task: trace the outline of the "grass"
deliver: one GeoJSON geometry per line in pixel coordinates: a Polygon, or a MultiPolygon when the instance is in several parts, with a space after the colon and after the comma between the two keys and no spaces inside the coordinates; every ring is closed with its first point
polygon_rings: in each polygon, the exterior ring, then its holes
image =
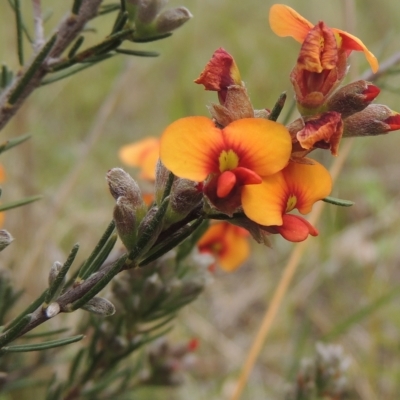
{"type": "MultiPolygon", "coordinates": [[[[17,240],[2,255],[3,265],[11,265],[16,286],[28,288],[20,307],[32,300],[43,289],[50,266],[55,259],[62,259],[77,240],[85,250],[91,248],[111,217],[113,201],[106,189],[104,175],[109,168],[121,165],[116,154],[120,146],[148,135],[157,135],[174,119],[189,115],[207,115],[206,104],[216,101],[215,96],[192,84],[215,49],[222,46],[234,55],[255,106],[271,108],[280,93],[290,89],[288,75],[297,55],[298,45],[289,39],[276,38],[270,31],[267,21],[268,9],[274,3],[251,0],[246,2],[185,0],[184,4],[196,17],[167,40],[131,47],[162,52],[158,59],[117,57],[68,79],[45,87],[35,92],[18,115],[2,133],[4,138],[31,132],[33,137],[31,141],[5,154],[2,160],[8,172],[8,179],[3,188],[3,201],[10,201],[25,195],[43,193],[44,199],[38,203],[8,212],[5,226],[17,240]],[[82,165],[57,214],[48,221],[57,194],[71,172],[83,159],[82,165]],[[96,124],[107,112],[90,152],[82,156],[82,149],[96,124]],[[37,234],[47,222],[51,228],[38,242],[37,234]],[[32,253],[37,253],[36,262],[27,269],[32,253]]],[[[400,368],[398,339],[400,328],[398,307],[400,251],[399,206],[400,198],[398,153],[400,139],[395,131],[389,135],[356,140],[350,155],[335,185],[334,195],[356,201],[350,210],[326,206],[318,226],[321,235],[312,239],[286,296],[243,395],[243,399],[282,399],[285,383],[293,379],[303,357],[312,355],[315,342],[323,340],[341,344],[353,360],[350,379],[358,399],[398,399],[400,368]]],[[[253,244],[252,258],[235,274],[227,275],[217,271],[214,281],[199,300],[182,313],[172,336],[176,338],[199,337],[201,343],[198,366],[184,386],[168,391],[157,389],[141,391],[139,399],[228,399],[292,247],[276,236],[273,240],[273,250],[253,244]]],[[[400,11],[393,0],[371,1],[357,2],[357,19],[354,31],[382,61],[398,49],[400,11]]],[[[332,26],[344,28],[343,2],[310,0],[286,1],[314,23],[322,19],[332,26]]],[[[8,5],[4,1],[0,5],[2,46],[0,56],[16,69],[18,59],[14,49],[13,25],[8,5]]],[[[400,84],[398,75],[392,75],[382,83],[391,90],[383,90],[377,101],[400,111],[397,88],[400,84]]],[[[43,1],[43,9],[56,8],[56,13],[46,25],[46,35],[50,34],[54,23],[64,11],[50,1],[43,1]]],[[[358,54],[353,56],[352,67],[360,72],[366,68],[365,60],[358,54]]],[[[98,27],[100,36],[106,34],[107,16],[98,27]]],[[[30,8],[25,3],[22,14],[29,15],[30,8]]],[[[87,256],[84,249],[79,256],[81,260],[87,256]]],[[[323,156],[327,166],[332,159],[323,156]]]]}

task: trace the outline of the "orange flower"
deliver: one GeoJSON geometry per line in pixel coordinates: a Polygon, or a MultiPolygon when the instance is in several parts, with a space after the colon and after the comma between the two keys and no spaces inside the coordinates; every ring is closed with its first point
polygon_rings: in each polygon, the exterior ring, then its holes
{"type": "Polygon", "coordinates": [[[314,203],[329,195],[332,185],[332,180],[328,171],[321,164],[309,159],[305,159],[309,164],[291,162],[281,171],[271,176],[264,178],[262,184],[244,187],[242,191],[242,203],[245,214],[252,220],[263,226],[271,226],[286,239],[292,241],[300,241],[305,239],[309,234],[316,235],[317,231],[307,222],[300,217],[286,214],[296,208],[302,215],[310,212],[314,203]]]}
{"type": "Polygon", "coordinates": [[[178,120],[167,127],[161,138],[160,157],[165,166],[177,176],[195,181],[203,181],[208,179],[204,186],[204,192],[219,210],[227,213],[231,213],[240,206],[241,188],[249,185],[256,186],[262,182],[262,178],[273,174],[285,167],[289,160],[291,149],[291,141],[289,133],[283,125],[269,120],[250,118],[236,120],[222,129],[216,127],[211,119],[204,117],[189,117],[178,120]]]}
{"type": "Polygon", "coordinates": [[[198,247],[200,252],[210,253],[215,256],[220,267],[227,272],[231,272],[235,270],[248,258],[250,251],[250,247],[247,238],[249,236],[249,232],[242,228],[233,225],[227,222],[220,222],[210,226],[209,228],[200,239],[198,243],[198,247]]]}
{"type": "MultiPolygon", "coordinates": [[[[274,33],[281,37],[290,36],[302,44],[314,25],[304,18],[293,9],[292,8],[282,4],[276,4],[271,7],[269,17],[270,26],[274,33]]],[[[346,52],[347,56],[353,51],[362,51],[370,65],[374,73],[376,73],[379,67],[377,59],[367,48],[360,39],[346,32],[336,28],[330,28],[335,36],[338,48],[346,52]]]]}
{"type": "Polygon", "coordinates": [[[148,180],[155,181],[155,169],[159,154],[159,139],[154,137],[148,137],[137,142],[123,146],[119,152],[119,156],[122,162],[127,165],[141,168],[141,177],[148,180]]]}

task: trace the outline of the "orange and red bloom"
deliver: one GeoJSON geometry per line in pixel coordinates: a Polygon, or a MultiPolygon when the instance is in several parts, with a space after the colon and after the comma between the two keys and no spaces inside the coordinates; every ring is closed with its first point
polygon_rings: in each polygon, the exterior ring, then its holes
{"type": "Polygon", "coordinates": [[[241,119],[233,122],[224,128],[217,128],[213,121],[205,117],[187,117],[179,120],[170,125],[164,132],[161,139],[160,157],[165,166],[178,176],[195,181],[206,181],[204,185],[204,191],[213,204],[221,211],[231,215],[242,204],[241,193],[241,188],[248,185],[257,185],[262,183],[262,178],[273,174],[284,168],[288,162],[291,151],[291,141],[289,133],[284,126],[275,122],[261,119],[251,118],[241,119]],[[179,153],[175,150],[179,142],[179,153]]]}
{"type": "Polygon", "coordinates": [[[227,222],[217,222],[219,223],[212,224],[200,239],[197,244],[200,253],[210,253],[215,257],[218,264],[221,268],[227,272],[235,271],[248,257],[250,253],[250,246],[248,240],[249,232],[242,228],[231,224],[227,222]]]}
{"type": "Polygon", "coordinates": [[[281,4],[276,4],[271,7],[269,18],[271,29],[279,36],[290,36],[302,44],[299,56],[290,76],[296,95],[298,107],[302,115],[312,115],[319,111],[324,111],[323,107],[327,99],[342,81],[348,71],[347,60],[352,51],[362,51],[366,57],[373,71],[377,72],[379,66],[376,58],[358,38],[342,30],[328,27],[322,22],[318,22],[315,26],[308,21],[291,8],[281,4]]]}

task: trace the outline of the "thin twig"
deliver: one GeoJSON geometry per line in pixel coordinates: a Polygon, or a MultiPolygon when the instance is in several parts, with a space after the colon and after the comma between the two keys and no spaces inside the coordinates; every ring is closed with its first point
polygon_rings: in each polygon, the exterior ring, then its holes
{"type": "Polygon", "coordinates": [[[41,7],[41,0],[32,0],[33,9],[34,25],[35,38],[34,45],[35,52],[38,52],[45,42],[43,24],[42,14],[41,7]]]}

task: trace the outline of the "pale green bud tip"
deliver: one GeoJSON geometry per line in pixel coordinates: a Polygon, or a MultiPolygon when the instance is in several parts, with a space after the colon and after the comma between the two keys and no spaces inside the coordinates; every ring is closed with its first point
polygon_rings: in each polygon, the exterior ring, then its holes
{"type": "Polygon", "coordinates": [[[0,251],[4,250],[14,239],[8,231],[3,229],[4,230],[0,230],[0,251]]]}
{"type": "Polygon", "coordinates": [[[94,297],[85,304],[82,308],[83,309],[89,312],[106,317],[114,314],[116,310],[114,305],[108,300],[100,297],[94,297]]]}
{"type": "Polygon", "coordinates": [[[48,280],[49,285],[53,285],[52,284],[56,278],[59,272],[62,267],[62,265],[60,262],[56,261],[56,263],[55,261],[50,269],[48,280]]]}
{"type": "Polygon", "coordinates": [[[156,31],[160,34],[167,33],[172,31],[180,27],[186,22],[193,17],[193,16],[187,8],[183,7],[180,7],[171,9],[165,11],[158,16],[156,20],[156,31]]]}

